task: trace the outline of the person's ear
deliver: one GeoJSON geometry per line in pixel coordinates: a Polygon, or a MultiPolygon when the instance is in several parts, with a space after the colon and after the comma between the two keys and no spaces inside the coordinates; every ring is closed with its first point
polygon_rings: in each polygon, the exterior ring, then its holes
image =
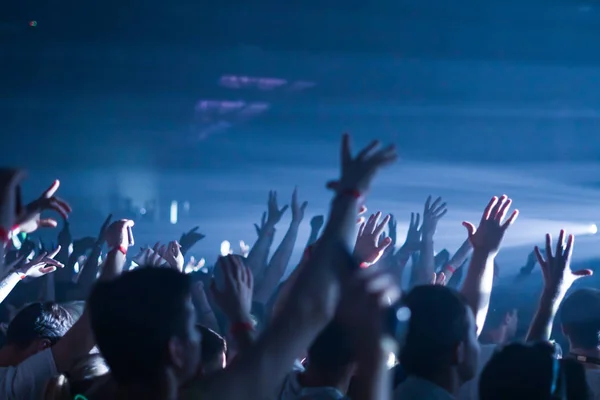
{"type": "Polygon", "coordinates": [[[457,343],[454,348],[451,354],[452,355],[451,364],[453,366],[462,364],[466,358],[466,345],[464,341],[460,341],[462,342],[457,343]]]}
{"type": "Polygon", "coordinates": [[[38,351],[42,351],[43,350],[51,347],[52,346],[52,342],[50,340],[46,339],[41,339],[38,343],[38,351]]]}
{"type": "Polygon", "coordinates": [[[173,336],[169,341],[168,345],[169,353],[169,358],[172,365],[179,369],[183,368],[185,364],[186,355],[186,351],[185,347],[180,339],[173,336]]]}

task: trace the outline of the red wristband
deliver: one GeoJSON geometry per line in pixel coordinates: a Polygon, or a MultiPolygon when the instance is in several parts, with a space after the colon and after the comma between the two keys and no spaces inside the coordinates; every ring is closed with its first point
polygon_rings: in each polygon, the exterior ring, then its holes
{"type": "Polygon", "coordinates": [[[358,190],[354,189],[344,189],[338,192],[338,193],[342,195],[347,196],[354,197],[352,198],[358,199],[362,198],[362,195],[358,190]]]}
{"type": "Polygon", "coordinates": [[[251,322],[238,322],[240,323],[235,323],[231,325],[230,330],[231,335],[235,336],[239,333],[244,332],[254,331],[254,324],[251,322]]]}
{"type": "Polygon", "coordinates": [[[128,247],[121,245],[121,246],[113,248],[111,251],[115,251],[116,250],[120,252],[124,255],[126,255],[128,250],[128,247]]]}
{"type": "Polygon", "coordinates": [[[457,270],[449,264],[447,266],[446,264],[445,270],[451,272],[449,273],[453,273],[457,270]]]}
{"type": "Polygon", "coordinates": [[[3,243],[8,243],[11,239],[10,231],[8,231],[5,229],[0,227],[0,241],[3,243]]]}

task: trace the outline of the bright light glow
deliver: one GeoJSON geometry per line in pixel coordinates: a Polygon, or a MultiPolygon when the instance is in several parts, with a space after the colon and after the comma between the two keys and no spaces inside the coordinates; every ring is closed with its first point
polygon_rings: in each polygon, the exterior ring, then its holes
{"type": "Polygon", "coordinates": [[[387,368],[390,369],[394,367],[397,363],[397,359],[395,354],[392,352],[391,352],[388,354],[388,358],[386,364],[387,364],[387,368]]]}
{"type": "Polygon", "coordinates": [[[231,254],[231,245],[229,241],[226,240],[221,243],[220,252],[221,256],[226,256],[230,254],[231,254]]]}
{"type": "Polygon", "coordinates": [[[174,200],[174,201],[171,202],[170,211],[170,223],[172,224],[176,224],[178,219],[178,202],[174,200]]]}
{"type": "Polygon", "coordinates": [[[78,274],[80,270],[80,267],[78,262],[75,262],[74,266],[73,267],[75,274],[78,274]]]}
{"type": "Polygon", "coordinates": [[[147,210],[146,209],[142,207],[139,211],[141,215],[145,215],[147,212],[147,210]]]}
{"type": "Polygon", "coordinates": [[[595,235],[598,231],[597,225],[595,224],[591,224],[593,225],[590,225],[589,229],[589,233],[593,235],[595,235]]]}

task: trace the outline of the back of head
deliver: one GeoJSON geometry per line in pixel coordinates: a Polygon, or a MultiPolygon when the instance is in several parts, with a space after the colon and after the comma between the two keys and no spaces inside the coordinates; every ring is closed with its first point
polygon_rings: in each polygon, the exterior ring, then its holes
{"type": "Polygon", "coordinates": [[[461,295],[453,289],[438,285],[415,286],[403,299],[404,304],[410,311],[410,318],[402,349],[400,355],[400,363],[408,375],[415,375],[426,379],[430,379],[443,369],[453,366],[457,347],[462,343],[468,340],[470,325],[474,324],[469,321],[467,304],[461,295]]]}
{"type": "Polygon", "coordinates": [[[12,345],[22,348],[26,348],[36,341],[41,340],[47,341],[48,345],[53,345],[70,329],[74,321],[71,315],[65,308],[54,302],[36,302],[28,305],[18,312],[8,326],[6,336],[6,345],[12,345]]]}
{"type": "Polygon", "coordinates": [[[600,289],[585,288],[577,290],[568,296],[562,303],[560,308],[559,317],[565,334],[568,338],[572,348],[587,349],[594,349],[600,346],[600,289]]]}
{"type": "Polygon", "coordinates": [[[555,356],[555,350],[551,344],[544,342],[531,345],[527,344],[509,344],[493,355],[481,373],[479,384],[479,396],[481,400],[500,400],[521,398],[531,400],[548,400],[553,398],[570,399],[574,400],[587,399],[587,387],[583,367],[577,363],[570,360],[558,360],[555,356]]]}
{"type": "Polygon", "coordinates": [[[511,331],[509,336],[512,337],[516,331],[516,315],[514,315],[517,309],[514,299],[516,298],[507,290],[503,290],[496,288],[493,292],[490,300],[490,304],[483,329],[483,335],[490,331],[495,330],[508,324],[511,331]]]}
{"type": "Polygon", "coordinates": [[[173,337],[186,338],[189,334],[187,325],[189,311],[186,304],[189,300],[191,287],[188,276],[172,269],[164,268],[138,268],[130,272],[125,273],[115,280],[107,282],[100,282],[94,287],[88,302],[91,314],[91,325],[100,351],[110,368],[115,381],[119,384],[139,383],[158,377],[169,365],[169,344],[173,337]]]}
{"type": "Polygon", "coordinates": [[[327,371],[345,368],[349,367],[355,360],[354,350],[351,344],[347,334],[341,326],[334,320],[327,325],[319,334],[311,345],[308,350],[308,364],[310,368],[314,367],[321,371],[327,371]]]}
{"type": "Polygon", "coordinates": [[[227,351],[227,347],[225,339],[221,335],[210,329],[201,325],[197,325],[202,337],[201,342],[201,366],[203,374],[209,374],[224,368],[225,356],[227,351]]]}

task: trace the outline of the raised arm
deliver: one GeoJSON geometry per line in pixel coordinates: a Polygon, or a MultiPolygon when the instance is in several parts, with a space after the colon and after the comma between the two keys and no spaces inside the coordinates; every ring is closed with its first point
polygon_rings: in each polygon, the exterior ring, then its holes
{"type": "MultiPolygon", "coordinates": [[[[58,372],[63,372],[72,366],[73,362],[89,353],[94,345],[94,338],[91,330],[88,307],[87,306],[82,315],[61,340],[59,340],[52,348],[52,352],[58,372]]],[[[108,228],[106,240],[110,249],[100,275],[99,280],[110,280],[116,278],[122,271],[125,262],[127,250],[131,243],[129,233],[134,221],[126,220],[121,220],[114,223],[108,228]]]]}
{"type": "Polygon", "coordinates": [[[431,204],[432,199],[430,195],[425,204],[423,216],[423,224],[421,228],[422,235],[419,261],[416,267],[413,265],[411,277],[411,287],[418,285],[425,284],[430,282],[435,271],[434,250],[434,237],[439,220],[447,213],[446,203],[441,202],[443,198],[439,197],[431,204]]]}
{"type": "Polygon", "coordinates": [[[296,242],[300,224],[304,217],[305,210],[308,204],[307,202],[299,203],[297,189],[295,189],[292,196],[292,220],[285,236],[272,257],[256,292],[255,300],[263,304],[267,303],[285,272],[291,258],[296,242]]]}
{"type": "Polygon", "coordinates": [[[324,224],[324,216],[322,215],[317,215],[312,218],[310,222],[311,230],[309,236],[309,238],[307,242],[306,247],[308,247],[314,244],[317,240],[319,236],[319,234],[324,224]]]}
{"type": "Polygon", "coordinates": [[[102,253],[102,249],[108,229],[113,215],[109,215],[101,227],[100,232],[85,263],[80,271],[78,281],[77,279],[78,288],[84,296],[83,298],[86,298],[92,286],[96,279],[98,272],[98,259],[102,253]]]}
{"type": "Polygon", "coordinates": [[[444,272],[446,282],[450,282],[452,277],[464,264],[467,259],[470,255],[472,250],[472,246],[470,240],[467,238],[444,267],[443,268],[443,274],[444,272]]]}
{"type": "Polygon", "coordinates": [[[494,260],[500,248],[502,240],[506,231],[518,216],[518,210],[514,210],[508,219],[503,223],[513,201],[504,195],[499,198],[494,196],[488,204],[483,213],[480,223],[477,229],[471,222],[462,222],[468,232],[468,236],[473,248],[473,254],[461,291],[466,298],[475,316],[478,334],[482,331],[488,311],[494,276],[494,260]]]}
{"type": "Polygon", "coordinates": [[[569,235],[565,244],[565,231],[561,229],[558,239],[555,252],[552,251],[552,239],[550,234],[546,234],[546,242],[545,251],[547,258],[545,260],[540,249],[536,246],[534,251],[541,266],[544,284],[538,307],[530,326],[526,339],[528,341],[545,341],[550,340],[553,322],[559,306],[572,284],[579,278],[592,275],[592,271],[587,269],[572,271],[570,265],[573,249],[574,239],[574,235],[569,235]]]}
{"type": "Polygon", "coordinates": [[[263,214],[261,222],[261,226],[255,225],[258,236],[257,240],[251,249],[246,260],[247,265],[250,267],[253,274],[256,278],[261,277],[266,267],[269,253],[275,234],[275,226],[281,219],[288,207],[287,205],[279,209],[277,201],[277,193],[270,190],[268,202],[268,214],[263,214]]]}
{"type": "Polygon", "coordinates": [[[354,225],[358,214],[359,200],[367,190],[374,175],[381,166],[390,163],[397,157],[392,146],[375,152],[376,142],[367,147],[355,159],[350,155],[349,138],[345,134],[342,147],[342,174],[324,234],[317,243],[312,257],[296,278],[288,300],[284,303],[280,316],[276,317],[251,348],[234,360],[223,373],[217,374],[209,381],[197,388],[198,392],[190,392],[193,398],[228,400],[243,398],[250,392],[254,398],[270,398],[281,384],[297,356],[306,350],[318,333],[334,315],[338,302],[340,290],[336,259],[339,259],[340,242],[350,248],[354,234],[354,225]]]}

